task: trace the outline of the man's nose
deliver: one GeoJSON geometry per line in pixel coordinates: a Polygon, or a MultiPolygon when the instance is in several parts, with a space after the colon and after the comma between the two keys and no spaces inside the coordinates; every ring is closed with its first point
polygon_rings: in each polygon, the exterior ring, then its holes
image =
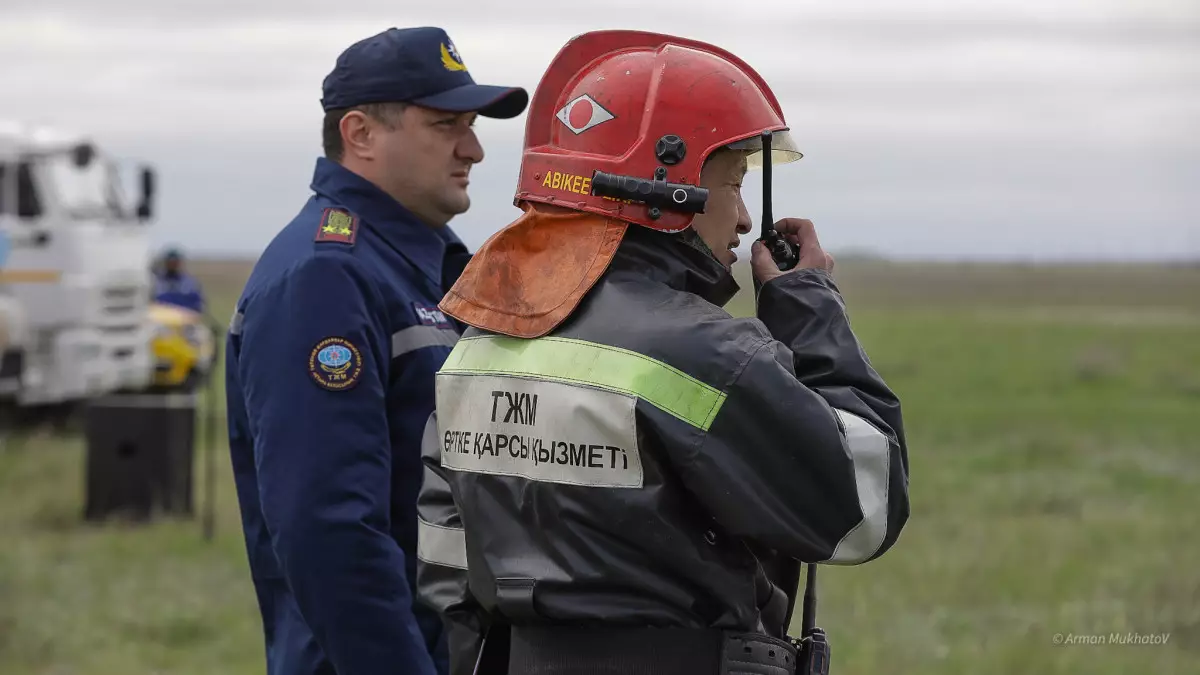
{"type": "Polygon", "coordinates": [[[474,130],[469,128],[456,147],[456,156],[461,159],[467,160],[476,163],[482,162],[485,153],[474,130]]]}
{"type": "Polygon", "coordinates": [[[738,211],[737,232],[740,234],[745,234],[750,232],[753,226],[751,218],[747,208],[743,200],[739,196],[738,205],[738,211]]]}

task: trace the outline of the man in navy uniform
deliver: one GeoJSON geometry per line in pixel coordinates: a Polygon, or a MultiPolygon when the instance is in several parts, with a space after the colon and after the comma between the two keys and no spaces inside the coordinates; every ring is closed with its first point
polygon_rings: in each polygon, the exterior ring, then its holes
{"type": "Polygon", "coordinates": [[[469,208],[468,175],[485,156],[472,127],[476,117],[513,118],[524,112],[529,96],[523,88],[476,85],[455,45],[441,28],[388,29],[353,45],[339,57],[323,88],[325,157],[318,159],[311,187],[315,194],[264,251],[247,283],[231,321],[226,372],[230,448],[252,576],[263,621],[268,672],[272,675],[409,673],[423,675],[446,672],[443,628],[436,614],[414,601],[417,532],[416,499],[423,475],[419,446],[422,429],[434,408],[434,378],[462,328],[436,309],[470,255],[446,223],[469,208]]]}

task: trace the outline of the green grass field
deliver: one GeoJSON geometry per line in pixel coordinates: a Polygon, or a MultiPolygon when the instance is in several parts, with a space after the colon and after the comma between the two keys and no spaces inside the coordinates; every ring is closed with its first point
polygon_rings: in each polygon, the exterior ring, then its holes
{"type": "MultiPolygon", "coordinates": [[[[845,261],[837,271],[856,329],[874,363],[903,399],[911,456],[913,515],[900,541],[886,557],[862,567],[822,569],[819,624],[831,634],[834,674],[1200,673],[1200,439],[1200,268],[979,266],[896,264],[845,261]],[[1055,636],[1089,636],[1168,634],[1166,645],[1054,644],[1055,636]]],[[[147,525],[82,525],[84,446],[81,438],[43,436],[9,440],[0,452],[0,673],[18,675],[254,674],[264,672],[260,628],[245,559],[225,447],[218,448],[217,538],[204,542],[198,520],[147,525]]],[[[211,263],[202,268],[219,317],[226,317],[246,272],[242,265],[211,263]]],[[[741,315],[751,310],[746,290],[730,307],[741,315]]]]}

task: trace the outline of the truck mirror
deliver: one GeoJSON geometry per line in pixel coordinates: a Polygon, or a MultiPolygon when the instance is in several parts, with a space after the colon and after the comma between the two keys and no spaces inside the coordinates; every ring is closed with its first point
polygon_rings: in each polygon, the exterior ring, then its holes
{"type": "Polygon", "coordinates": [[[146,220],[152,217],[153,210],[152,206],[154,194],[155,182],[155,174],[152,168],[146,167],[141,168],[141,197],[137,212],[138,219],[146,220]]]}
{"type": "Polygon", "coordinates": [[[90,165],[95,156],[95,151],[92,145],[88,143],[81,143],[73,148],[71,153],[74,164],[76,168],[83,169],[90,165]]]}

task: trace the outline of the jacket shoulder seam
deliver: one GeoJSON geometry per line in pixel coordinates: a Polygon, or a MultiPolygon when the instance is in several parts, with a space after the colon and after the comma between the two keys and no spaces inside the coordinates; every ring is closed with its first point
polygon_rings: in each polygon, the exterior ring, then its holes
{"type": "MultiPolygon", "coordinates": [[[[772,341],[759,338],[757,346],[752,349],[745,350],[745,357],[734,370],[734,374],[729,383],[730,390],[737,384],[752,360],[772,341]]],[[[709,437],[711,428],[720,414],[719,410],[712,420],[709,428],[698,434],[689,449],[693,455],[697,453],[709,437]]],[[[729,391],[725,391],[721,403],[728,397],[729,391]]]]}

